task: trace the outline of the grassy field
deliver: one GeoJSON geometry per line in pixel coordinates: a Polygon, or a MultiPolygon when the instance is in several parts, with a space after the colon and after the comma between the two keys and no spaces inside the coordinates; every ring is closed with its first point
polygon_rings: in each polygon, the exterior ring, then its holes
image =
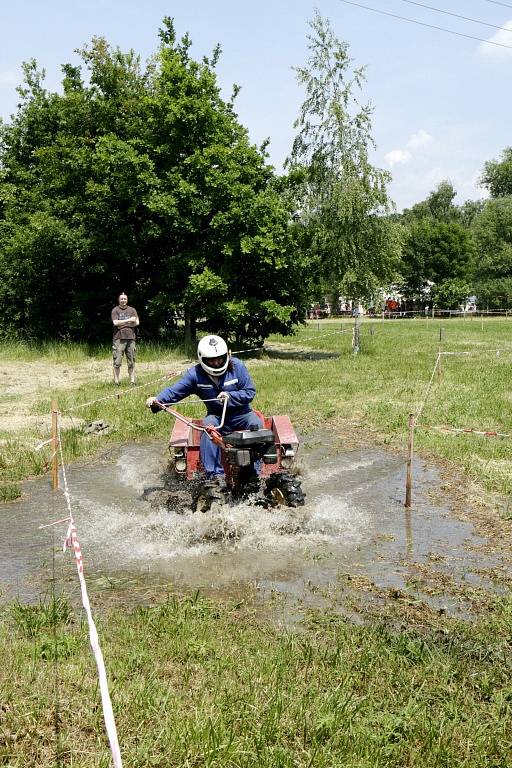
{"type": "MultiPolygon", "coordinates": [[[[124,763],[127,768],[186,766],[217,768],[312,768],[509,768],[512,758],[512,692],[510,669],[511,602],[498,602],[490,617],[476,626],[447,621],[437,631],[392,631],[383,624],[357,627],[334,615],[309,613],[300,632],[278,632],[241,604],[218,604],[194,595],[187,598],[170,598],[155,606],[110,614],[99,623],[124,763]]],[[[62,599],[41,607],[11,606],[0,627],[0,665],[8,674],[2,681],[2,721],[0,727],[0,765],[18,768],[72,765],[76,768],[105,768],[110,765],[98,696],[97,682],[84,625],[78,624],[62,599]]]]}
{"type": "MultiPolygon", "coordinates": [[[[150,605],[107,611],[99,593],[94,598],[125,768],[182,766],[200,768],[507,768],[512,764],[512,598],[487,598],[485,613],[469,624],[414,604],[419,620],[413,621],[399,601],[360,627],[330,611],[305,611],[299,627],[285,631],[269,622],[260,604],[188,595],[151,596],[150,605]]],[[[400,321],[364,323],[362,355],[350,355],[350,333],[339,334],[340,323],[326,322],[305,327],[292,339],[269,339],[269,351],[248,362],[258,388],[257,407],[268,413],[289,413],[302,432],[322,427],[339,432],[343,447],[361,439],[404,449],[408,415],[422,404],[438,350],[441,329],[444,351],[471,351],[470,357],[444,357],[422,415],[422,423],[512,432],[509,379],[512,360],[512,321],[400,321]]],[[[11,768],[69,766],[76,768],[105,768],[110,764],[95,669],[84,619],[62,597],[33,606],[13,604],[0,611],[0,764],[11,768]]],[[[4,497],[17,495],[22,478],[44,472],[48,453],[33,451],[36,443],[47,438],[51,400],[56,397],[64,416],[63,448],[67,461],[91,456],[114,442],[166,438],[171,424],[165,413],[154,417],[143,407],[145,397],[161,388],[156,382],[81,410],[79,404],[113,394],[107,349],[52,345],[40,347],[13,345],[0,348],[8,385],[0,398],[5,416],[0,457],[4,497]],[[86,435],[82,425],[101,418],[113,427],[109,435],[86,435]],[[19,423],[8,419],[19,412],[19,423]]],[[[510,494],[511,440],[417,430],[418,450],[463,470],[484,490],[510,494]]],[[[139,383],[149,382],[187,364],[182,350],[140,347],[139,383]]],[[[134,605],[129,589],[113,602],[134,605]]],[[[202,409],[191,405],[184,412],[195,416],[202,409]]]]}
{"type": "MultiPolygon", "coordinates": [[[[363,351],[358,357],[350,355],[351,333],[336,333],[343,324],[335,321],[310,324],[291,339],[275,337],[267,341],[271,350],[255,360],[246,354],[258,391],[256,406],[268,413],[288,413],[303,432],[321,425],[340,430],[350,448],[351,432],[367,432],[373,438],[399,448],[406,444],[408,413],[417,411],[424,398],[442,335],[442,350],[470,352],[467,356],[442,357],[442,377],[436,377],[420,423],[512,433],[512,420],[510,380],[512,360],[512,320],[452,320],[444,322],[424,320],[367,321],[363,326],[363,351]]],[[[8,388],[0,396],[0,409],[14,411],[24,407],[27,414],[14,429],[4,429],[0,420],[0,467],[2,471],[1,498],[14,498],[20,491],[19,480],[47,471],[48,450],[35,452],[33,447],[49,437],[49,416],[53,397],[65,415],[63,446],[68,461],[92,454],[109,443],[167,436],[170,422],[164,414],[154,418],[143,406],[146,396],[158,392],[166,383],[154,380],[169,371],[187,368],[184,351],[142,345],[139,351],[139,383],[153,382],[122,397],[104,400],[84,409],[80,405],[113,394],[107,350],[54,344],[40,347],[0,345],[0,362],[17,367],[20,378],[41,379],[27,403],[8,388]],[[100,437],[84,434],[84,423],[104,419],[111,427],[111,433],[100,437]],[[52,387],[52,373],[66,371],[55,377],[52,387]],[[38,365],[35,375],[30,366],[38,365]],[[91,371],[82,370],[89,363],[91,371]]],[[[512,440],[417,430],[416,444],[419,451],[454,462],[485,489],[508,495],[512,490],[512,440]]],[[[182,411],[192,416],[202,413],[202,406],[188,405],[182,411]]],[[[344,329],[349,331],[350,323],[345,320],[344,329]]]]}
{"type": "MultiPolygon", "coordinates": [[[[94,599],[125,767],[136,768],[183,766],[194,768],[507,768],[512,764],[512,696],[511,675],[512,599],[489,597],[485,614],[471,623],[457,621],[415,603],[416,622],[406,612],[407,599],[359,627],[333,612],[305,612],[300,629],[284,631],[266,621],[259,605],[169,594],[165,600],[151,594],[148,606],[101,611],[101,594],[94,599]]],[[[268,351],[249,362],[258,389],[257,406],[268,413],[289,413],[302,432],[324,426],[339,433],[341,445],[349,448],[357,438],[404,448],[408,413],[417,411],[424,398],[442,335],[444,351],[470,351],[470,357],[444,357],[422,415],[422,423],[512,432],[509,383],[512,358],[512,321],[418,321],[365,322],[361,355],[350,354],[350,333],[339,334],[340,323],[328,322],[303,328],[293,339],[271,338],[268,351]]],[[[34,606],[13,604],[0,611],[0,764],[10,768],[70,766],[77,768],[106,768],[110,763],[95,670],[83,617],[61,596],[34,606]]],[[[48,451],[33,451],[36,443],[48,437],[50,404],[55,397],[64,415],[63,447],[67,461],[94,455],[113,442],[167,437],[170,425],[167,415],[152,416],[142,404],[164,384],[148,383],[187,364],[183,351],[140,346],[139,380],[147,386],[82,409],[81,403],[113,395],[107,350],[75,345],[3,345],[0,357],[8,384],[0,398],[3,422],[0,461],[4,498],[18,495],[22,478],[47,471],[48,451]],[[107,436],[85,435],[83,425],[101,418],[113,428],[107,436]]],[[[449,461],[489,491],[510,494],[511,441],[417,431],[419,451],[449,461]]],[[[184,412],[196,415],[201,409],[190,405],[184,412]]],[[[127,588],[126,606],[134,603],[127,588]]]]}

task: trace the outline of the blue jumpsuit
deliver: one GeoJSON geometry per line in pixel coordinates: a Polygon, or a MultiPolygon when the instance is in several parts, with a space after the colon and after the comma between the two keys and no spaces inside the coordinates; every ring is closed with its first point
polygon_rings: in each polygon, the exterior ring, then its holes
{"type": "MultiPolygon", "coordinates": [[[[214,378],[209,376],[198,363],[187,371],[180,380],[157,395],[156,399],[165,405],[175,403],[192,394],[206,401],[207,415],[203,420],[204,425],[219,426],[224,404],[216,399],[220,392],[226,391],[229,395],[224,426],[219,432],[226,434],[235,430],[249,429],[253,425],[259,429],[263,426],[259,417],[255,414],[250,405],[256,393],[255,387],[248,371],[243,362],[236,358],[231,358],[229,369],[223,375],[214,378]]],[[[202,464],[209,478],[225,474],[221,459],[221,449],[203,432],[200,443],[200,455],[202,464]]]]}

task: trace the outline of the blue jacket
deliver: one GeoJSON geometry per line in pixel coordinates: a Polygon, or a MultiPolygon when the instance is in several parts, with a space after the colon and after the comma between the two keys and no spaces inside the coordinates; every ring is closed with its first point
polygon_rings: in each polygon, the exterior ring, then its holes
{"type": "Polygon", "coordinates": [[[187,370],[183,377],[178,381],[158,394],[155,399],[164,404],[175,403],[194,393],[203,400],[213,400],[205,403],[208,414],[221,416],[223,408],[222,402],[215,399],[221,391],[226,391],[230,396],[228,401],[226,415],[233,414],[245,414],[251,411],[250,404],[256,393],[255,386],[247,369],[243,362],[236,358],[231,358],[233,371],[227,370],[218,380],[218,385],[208,376],[199,363],[187,370]]]}

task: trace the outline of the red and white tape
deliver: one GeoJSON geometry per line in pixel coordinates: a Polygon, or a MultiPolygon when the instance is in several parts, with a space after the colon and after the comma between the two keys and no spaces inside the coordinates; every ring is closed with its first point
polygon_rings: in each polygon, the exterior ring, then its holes
{"type": "Polygon", "coordinates": [[[478,430],[471,428],[455,428],[447,426],[420,425],[416,423],[415,427],[427,430],[439,431],[445,433],[472,434],[485,437],[489,437],[512,438],[512,434],[502,433],[495,430],[478,430]]]}
{"type": "Polygon", "coordinates": [[[115,721],[109,691],[105,665],[97,631],[92,614],[84,574],[83,558],[76,527],[71,508],[71,500],[69,492],[62,448],[60,428],[57,420],[58,441],[63,482],[63,490],[69,516],[69,523],[63,547],[64,552],[68,547],[73,549],[80,585],[82,601],[88,623],[90,644],[95,658],[98,673],[105,726],[112,756],[114,768],[122,768],[122,763],[115,721]]]}

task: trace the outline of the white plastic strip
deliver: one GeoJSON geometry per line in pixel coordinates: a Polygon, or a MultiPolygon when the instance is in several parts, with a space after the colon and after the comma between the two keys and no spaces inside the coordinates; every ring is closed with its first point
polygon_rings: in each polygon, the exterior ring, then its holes
{"type": "Polygon", "coordinates": [[[59,447],[64,490],[63,490],[69,514],[69,524],[63,547],[64,552],[68,546],[73,548],[80,583],[82,602],[88,621],[90,643],[97,666],[105,725],[112,755],[114,768],[122,768],[122,763],[116,726],[108,686],[106,671],[97,631],[92,614],[83,571],[83,560],[76,527],[71,510],[71,503],[66,474],[62,448],[60,426],[57,421],[59,447]]]}

